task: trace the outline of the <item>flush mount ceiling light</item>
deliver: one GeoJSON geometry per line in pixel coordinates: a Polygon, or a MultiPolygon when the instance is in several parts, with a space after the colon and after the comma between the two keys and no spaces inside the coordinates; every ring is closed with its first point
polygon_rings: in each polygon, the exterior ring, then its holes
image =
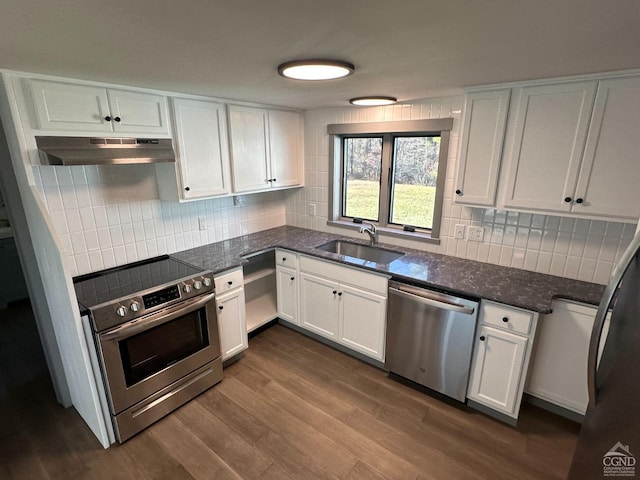
{"type": "Polygon", "coordinates": [[[313,81],[318,80],[327,80],[341,78],[352,74],[354,70],[354,65],[347,62],[331,60],[299,60],[284,63],[278,66],[278,72],[281,76],[292,79],[313,81]]]}
{"type": "Polygon", "coordinates": [[[350,99],[349,102],[354,105],[359,106],[378,106],[389,105],[393,104],[397,102],[397,98],[388,96],[368,96],[364,97],[358,97],[350,99]]]}

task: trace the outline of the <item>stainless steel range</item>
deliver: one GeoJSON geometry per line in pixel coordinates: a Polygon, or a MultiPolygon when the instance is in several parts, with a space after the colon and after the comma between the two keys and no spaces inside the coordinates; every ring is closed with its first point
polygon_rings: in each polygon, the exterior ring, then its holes
{"type": "Polygon", "coordinates": [[[222,367],[217,320],[214,305],[214,285],[211,273],[166,256],[75,278],[75,288],[79,304],[89,313],[117,439],[121,443],[218,382],[222,379],[222,367]]]}

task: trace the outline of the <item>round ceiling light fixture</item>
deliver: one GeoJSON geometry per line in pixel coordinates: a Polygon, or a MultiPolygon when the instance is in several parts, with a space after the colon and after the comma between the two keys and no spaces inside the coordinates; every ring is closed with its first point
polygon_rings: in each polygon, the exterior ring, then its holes
{"type": "Polygon", "coordinates": [[[397,102],[397,98],[388,96],[367,96],[363,97],[358,97],[350,99],[349,101],[352,105],[361,106],[380,106],[389,105],[393,104],[397,102]]]}
{"type": "Polygon", "coordinates": [[[286,62],[278,66],[277,70],[280,75],[284,77],[299,80],[313,81],[322,80],[330,80],[345,77],[353,73],[354,69],[354,65],[348,62],[332,60],[299,60],[286,62]]]}

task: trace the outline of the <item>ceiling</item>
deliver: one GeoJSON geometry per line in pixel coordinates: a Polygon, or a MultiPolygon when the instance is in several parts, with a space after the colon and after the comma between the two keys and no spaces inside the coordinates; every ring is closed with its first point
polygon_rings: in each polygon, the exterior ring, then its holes
{"type": "Polygon", "coordinates": [[[636,0],[444,0],[3,0],[0,18],[0,68],[48,74],[308,109],[346,105],[350,97],[369,95],[389,95],[408,101],[457,92],[467,86],[640,68],[640,2],[636,0]],[[289,60],[316,57],[347,60],[356,66],[355,74],[345,79],[304,84],[277,76],[276,65],[289,60]]]}

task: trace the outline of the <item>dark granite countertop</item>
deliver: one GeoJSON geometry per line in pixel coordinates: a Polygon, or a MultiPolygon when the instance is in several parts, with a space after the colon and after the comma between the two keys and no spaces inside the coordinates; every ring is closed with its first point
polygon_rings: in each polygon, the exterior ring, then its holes
{"type": "Polygon", "coordinates": [[[217,273],[247,263],[242,257],[275,248],[281,248],[388,275],[396,279],[461,295],[489,300],[545,314],[551,312],[551,301],[555,298],[562,298],[594,305],[598,305],[605,287],[597,284],[449,256],[389,245],[380,244],[381,247],[404,252],[405,255],[387,265],[361,261],[357,263],[346,260],[344,256],[319,250],[314,248],[333,239],[342,239],[358,243],[367,243],[352,238],[295,227],[284,226],[191,249],[173,254],[173,257],[217,273]]]}

